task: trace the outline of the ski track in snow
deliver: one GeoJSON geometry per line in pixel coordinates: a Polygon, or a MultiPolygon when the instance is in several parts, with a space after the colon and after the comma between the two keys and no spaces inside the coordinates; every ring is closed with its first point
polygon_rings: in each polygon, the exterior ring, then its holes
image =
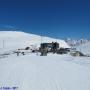
{"type": "Polygon", "coordinates": [[[70,57],[72,56],[66,55],[48,55],[47,57],[43,57],[37,56],[32,54],[32,55],[19,56],[19,57],[14,56],[2,59],[0,59],[0,86],[16,86],[20,87],[17,89],[22,90],[90,90],[90,63],[89,65],[85,64],[83,64],[90,60],[90,58],[70,57]],[[83,61],[81,61],[82,59],[83,61]]]}

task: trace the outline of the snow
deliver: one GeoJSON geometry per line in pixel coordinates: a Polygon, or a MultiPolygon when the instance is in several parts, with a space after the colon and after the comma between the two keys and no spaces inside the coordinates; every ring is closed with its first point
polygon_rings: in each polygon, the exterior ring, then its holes
{"type": "Polygon", "coordinates": [[[48,37],[46,37],[42,36],[42,37],[38,35],[31,34],[23,32],[17,31],[0,31],[0,51],[2,53],[1,51],[5,51],[3,52],[8,51],[9,51],[20,48],[24,48],[28,46],[32,46],[32,45],[36,48],[38,48],[40,45],[42,41],[42,43],[45,42],[50,42],[51,44],[52,41],[56,42],[57,41],[60,45],[60,47],[69,48],[68,44],[63,40],[55,39],[48,37]]]}
{"type": "MultiPolygon", "coordinates": [[[[0,31],[0,88],[3,87],[18,87],[17,90],[90,90],[90,57],[73,57],[67,54],[68,55],[60,55],[52,54],[48,54],[48,56],[40,56],[40,54],[33,53],[29,52],[24,55],[24,57],[21,53],[18,57],[16,54],[12,54],[11,52],[19,48],[24,48],[28,46],[30,46],[36,48],[40,46],[41,40],[42,38],[42,42],[50,42],[55,41],[59,42],[60,46],[61,47],[70,48],[64,40],[59,40],[47,37],[42,37],[37,35],[14,31],[0,31]],[[8,53],[11,55],[6,56],[2,56],[2,53],[8,53]]],[[[90,43],[88,43],[83,46],[77,47],[77,48],[88,51],[90,53],[89,48],[90,50],[90,43]]]]}
{"type": "Polygon", "coordinates": [[[90,40],[86,39],[80,39],[76,40],[68,38],[65,40],[70,46],[74,47],[72,46],[77,46],[83,44],[84,44],[90,41],[90,40]]]}
{"type": "Polygon", "coordinates": [[[90,55],[90,42],[84,44],[82,44],[76,47],[77,50],[85,54],[86,56],[86,54],[89,55],[90,55]]]}
{"type": "Polygon", "coordinates": [[[15,55],[9,56],[8,58],[0,59],[0,86],[6,86],[11,87],[15,86],[18,87],[18,90],[90,90],[90,58],[88,57],[89,58],[84,57],[84,58],[77,57],[77,58],[69,56],[70,55],[62,55],[50,54],[46,57],[47,56],[37,56],[34,54],[29,54],[31,55],[19,56],[18,57],[15,55]]]}

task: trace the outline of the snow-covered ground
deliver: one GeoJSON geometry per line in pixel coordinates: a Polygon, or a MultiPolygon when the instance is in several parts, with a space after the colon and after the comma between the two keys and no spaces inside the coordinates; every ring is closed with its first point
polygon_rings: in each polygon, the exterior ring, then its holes
{"type": "Polygon", "coordinates": [[[0,53],[7,51],[11,51],[19,48],[24,48],[29,46],[33,46],[34,48],[38,48],[40,45],[42,41],[42,43],[45,42],[51,42],[49,43],[53,42],[57,42],[56,41],[60,44],[60,47],[63,47],[68,48],[69,47],[67,43],[63,40],[55,39],[48,37],[46,37],[42,36],[42,37],[38,35],[31,34],[23,32],[17,31],[0,31],[0,53]]]}
{"type": "MultiPolygon", "coordinates": [[[[41,56],[38,54],[34,53],[30,53],[30,52],[23,56],[23,55],[20,54],[18,57],[16,54],[12,54],[11,52],[19,48],[24,48],[31,45],[32,46],[35,48],[39,47],[41,42],[53,42],[51,41],[57,42],[55,41],[59,42],[60,46],[60,47],[64,47],[66,48],[70,47],[65,42],[64,40],[58,40],[47,37],[42,37],[37,35],[25,33],[24,32],[8,31],[2,31],[0,34],[0,90],[4,90],[2,89],[1,88],[6,87],[13,88],[11,87],[16,87],[18,88],[13,90],[90,90],[90,57],[73,57],[69,55],[64,55],[48,54],[48,56],[41,56]],[[10,53],[10,55],[6,55],[4,56],[2,55],[4,52],[5,54],[10,53]]],[[[90,48],[90,44],[88,42],[88,46],[82,47],[82,49],[84,49],[88,52],[90,48]],[[84,48],[88,47],[87,48],[87,49],[84,48]]],[[[77,50],[79,48],[81,51],[81,47],[82,46],[78,47],[77,46],[77,50]]]]}
{"type": "Polygon", "coordinates": [[[60,55],[50,54],[47,56],[37,56],[34,54],[27,54],[29,55],[22,56],[22,55],[17,57],[16,55],[9,56],[8,58],[0,59],[0,87],[18,87],[17,90],[90,90],[90,58],[88,57],[72,57],[68,55],[60,55]]]}
{"type": "Polygon", "coordinates": [[[79,45],[80,46],[76,46],[76,49],[81,52],[85,54],[90,55],[90,42],[87,42],[87,43],[79,45]]]}

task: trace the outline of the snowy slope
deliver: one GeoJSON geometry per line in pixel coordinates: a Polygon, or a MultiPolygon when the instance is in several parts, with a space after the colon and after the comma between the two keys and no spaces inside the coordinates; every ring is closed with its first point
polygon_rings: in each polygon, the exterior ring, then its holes
{"type": "MultiPolygon", "coordinates": [[[[68,55],[64,55],[48,54],[48,56],[38,56],[34,53],[29,53],[23,56],[21,55],[17,57],[17,55],[16,54],[12,54],[10,55],[6,58],[0,58],[0,89],[4,87],[10,87],[8,88],[17,87],[17,89],[15,90],[90,90],[90,57],[73,57],[68,55]]],[[[8,51],[9,50],[13,50],[18,48],[22,48],[30,45],[34,45],[38,48],[41,42],[41,37],[37,35],[25,33],[24,32],[8,31],[3,31],[1,32],[0,33],[0,52],[8,51]],[[3,45],[4,43],[4,47],[3,45]]],[[[58,40],[47,37],[42,37],[42,42],[50,42],[55,41],[59,42],[60,46],[68,48],[69,46],[62,40],[58,40]]],[[[88,48],[90,44],[88,42],[87,46],[88,44],[87,48],[88,48]]],[[[77,47],[80,48],[82,47],[77,47]]],[[[12,90],[14,89],[9,89],[12,90]]],[[[83,47],[82,49],[84,49],[83,47]]]]}
{"type": "Polygon", "coordinates": [[[85,54],[86,54],[90,55],[90,42],[86,42],[88,43],[82,44],[76,47],[77,50],[85,54]]]}
{"type": "Polygon", "coordinates": [[[60,47],[64,47],[68,48],[69,47],[65,41],[63,40],[57,40],[52,38],[46,37],[42,37],[41,39],[41,36],[27,33],[22,32],[18,31],[20,32],[16,31],[0,31],[0,49],[3,50],[5,50],[3,49],[7,50],[11,49],[9,50],[20,48],[26,47],[32,45],[36,46],[34,47],[39,47],[41,42],[50,42],[55,41],[56,42],[57,41],[60,45],[60,47]],[[3,48],[4,46],[4,49],[3,48]]]}
{"type": "Polygon", "coordinates": [[[70,56],[50,55],[46,57],[42,57],[33,55],[27,55],[23,56],[19,56],[19,57],[14,56],[4,59],[0,59],[0,87],[10,87],[10,88],[14,87],[18,87],[18,89],[16,90],[90,90],[90,58],[83,58],[77,57],[79,58],[72,57],[70,56]]]}

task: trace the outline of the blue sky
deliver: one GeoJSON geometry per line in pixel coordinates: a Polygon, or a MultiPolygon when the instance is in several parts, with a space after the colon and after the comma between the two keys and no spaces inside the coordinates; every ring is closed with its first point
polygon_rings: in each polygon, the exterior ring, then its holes
{"type": "Polygon", "coordinates": [[[89,38],[90,40],[90,0],[0,0],[0,28],[4,28],[2,27],[9,28],[19,28],[16,30],[21,30],[27,32],[33,33],[41,35],[49,36],[57,38],[76,38],[74,39],[81,38],[89,38]]]}

